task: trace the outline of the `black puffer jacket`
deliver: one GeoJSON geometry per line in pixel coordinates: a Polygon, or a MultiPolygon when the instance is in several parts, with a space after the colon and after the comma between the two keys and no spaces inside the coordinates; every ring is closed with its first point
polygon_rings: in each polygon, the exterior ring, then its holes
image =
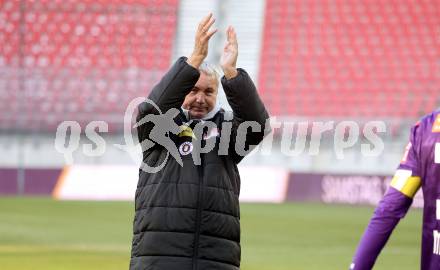
{"type": "MultiPolygon", "coordinates": [[[[268,128],[264,129],[268,114],[250,78],[244,70],[240,69],[238,76],[228,81],[223,77],[221,82],[233,111],[231,115],[221,110],[210,120],[220,128],[225,121],[232,122],[232,134],[230,138],[228,155],[219,155],[218,146],[221,138],[214,133],[205,140],[216,140],[216,147],[211,151],[201,155],[201,165],[195,165],[191,154],[185,155],[180,151],[183,167],[170,155],[163,169],[155,173],[148,173],[140,169],[135,199],[135,215],[133,227],[134,232],[130,266],[130,270],[202,270],[211,269],[238,270],[240,265],[240,222],[239,203],[240,179],[237,164],[242,158],[235,150],[235,141],[238,125],[244,121],[257,121],[262,127],[261,132],[247,132],[246,146],[259,144],[268,128]]],[[[186,58],[182,57],[173,66],[151,92],[149,97],[164,113],[171,108],[180,108],[186,95],[191,91],[200,76],[199,71],[186,63],[186,58]]],[[[150,166],[158,166],[167,157],[167,149],[157,144],[143,153],[143,161],[150,166]]],[[[155,108],[147,103],[142,103],[139,107],[138,121],[147,114],[158,114],[155,108]]],[[[151,123],[138,126],[138,136],[140,141],[147,139],[152,128],[151,123]]],[[[195,138],[170,134],[171,138],[178,148],[185,143],[194,142],[195,138]]],[[[180,126],[188,122],[183,111],[174,120],[180,126]]]]}

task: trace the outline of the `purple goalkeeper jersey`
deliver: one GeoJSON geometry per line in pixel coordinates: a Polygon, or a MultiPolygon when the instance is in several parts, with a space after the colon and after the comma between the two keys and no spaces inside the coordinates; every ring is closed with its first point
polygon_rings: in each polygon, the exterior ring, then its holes
{"type": "Polygon", "coordinates": [[[413,198],[420,187],[422,187],[424,200],[421,258],[421,270],[440,270],[440,111],[436,111],[425,117],[411,128],[410,141],[406,148],[405,153],[387,192],[379,204],[361,240],[350,268],[354,270],[363,270],[372,269],[377,257],[400,219],[404,217],[410,206],[413,198]]]}

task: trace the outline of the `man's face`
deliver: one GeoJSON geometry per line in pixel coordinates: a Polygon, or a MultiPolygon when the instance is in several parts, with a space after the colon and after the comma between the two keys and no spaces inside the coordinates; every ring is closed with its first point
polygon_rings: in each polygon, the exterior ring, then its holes
{"type": "Polygon", "coordinates": [[[196,84],[192,90],[185,98],[183,103],[183,107],[189,111],[191,118],[198,119],[202,118],[209,112],[214,108],[216,101],[218,88],[218,84],[215,76],[210,76],[201,71],[199,79],[196,84]]]}

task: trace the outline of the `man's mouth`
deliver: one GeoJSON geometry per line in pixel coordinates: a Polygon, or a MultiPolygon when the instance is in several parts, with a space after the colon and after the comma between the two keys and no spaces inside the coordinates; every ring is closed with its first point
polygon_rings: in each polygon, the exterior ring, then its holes
{"type": "Polygon", "coordinates": [[[206,108],[198,107],[192,107],[191,110],[198,112],[202,112],[206,110],[206,108]]]}

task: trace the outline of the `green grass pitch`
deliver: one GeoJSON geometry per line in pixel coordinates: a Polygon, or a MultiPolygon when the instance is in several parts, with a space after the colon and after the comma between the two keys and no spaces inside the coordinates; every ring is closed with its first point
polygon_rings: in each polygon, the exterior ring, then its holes
{"type": "MultiPolygon", "coordinates": [[[[0,198],[0,269],[9,270],[55,270],[128,269],[132,228],[133,204],[128,202],[91,202],[57,201],[46,198],[0,198]]],[[[289,203],[287,204],[242,204],[241,209],[242,231],[242,270],[318,270],[347,269],[358,241],[373,211],[372,207],[357,207],[303,203],[289,203]]],[[[419,269],[421,220],[422,211],[413,209],[399,225],[379,259],[375,269],[400,270],[419,269]]]]}

